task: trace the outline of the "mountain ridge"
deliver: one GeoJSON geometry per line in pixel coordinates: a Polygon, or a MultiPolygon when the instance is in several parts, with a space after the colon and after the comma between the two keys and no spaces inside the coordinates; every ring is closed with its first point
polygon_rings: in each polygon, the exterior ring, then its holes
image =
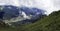
{"type": "Polygon", "coordinates": [[[4,15],[3,15],[3,20],[5,23],[18,22],[18,21],[28,20],[26,21],[27,22],[27,21],[31,21],[31,22],[39,18],[40,17],[43,18],[41,16],[46,15],[44,14],[45,12],[44,10],[41,9],[38,9],[38,8],[29,8],[29,7],[16,7],[11,5],[4,5],[4,6],[0,6],[0,8],[2,8],[2,9],[0,9],[1,12],[4,12],[4,15]],[[35,17],[37,17],[35,18],[35,17]],[[31,21],[31,20],[33,20],[31,21]]]}

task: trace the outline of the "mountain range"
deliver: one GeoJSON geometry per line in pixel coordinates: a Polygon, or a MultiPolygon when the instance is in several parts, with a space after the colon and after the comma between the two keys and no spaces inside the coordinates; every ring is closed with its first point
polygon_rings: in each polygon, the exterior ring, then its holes
{"type": "MultiPolygon", "coordinates": [[[[3,22],[4,26],[1,26],[1,22],[0,25],[0,31],[60,31],[60,9],[59,11],[55,11],[50,14],[50,15],[45,17],[41,19],[38,19],[36,22],[28,24],[23,24],[19,26],[14,27],[16,26],[10,26],[6,25],[6,27],[4,23],[3,22]]],[[[36,17],[35,16],[35,18],[36,18],[36,17]]],[[[18,25],[18,24],[17,23],[17,25],[18,25]]]]}
{"type": "Polygon", "coordinates": [[[10,5],[2,5],[4,6],[0,6],[0,16],[3,22],[10,24],[13,22],[15,25],[16,21],[18,23],[24,23],[22,24],[34,22],[39,19],[37,18],[41,18],[40,19],[45,16],[46,16],[45,11],[41,9],[35,8],[31,8],[23,6],[22,7],[18,7],[10,5]],[[1,17],[1,15],[2,15],[2,16],[1,17]]]}

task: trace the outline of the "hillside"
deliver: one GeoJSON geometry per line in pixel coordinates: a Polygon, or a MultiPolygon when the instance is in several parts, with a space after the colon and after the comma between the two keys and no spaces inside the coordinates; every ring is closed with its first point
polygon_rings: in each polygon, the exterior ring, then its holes
{"type": "Polygon", "coordinates": [[[40,20],[37,22],[33,24],[26,26],[25,29],[27,31],[60,31],[60,11],[56,12],[56,11],[52,13],[47,17],[42,19],[41,18],[41,22],[40,20]]]}
{"type": "Polygon", "coordinates": [[[10,27],[6,28],[1,29],[0,27],[0,31],[60,31],[60,11],[55,12],[57,11],[54,12],[52,13],[48,16],[40,20],[39,20],[36,22],[35,23],[26,25],[26,23],[23,27],[23,25],[19,27],[16,27],[12,28],[11,27],[9,28],[10,27]]]}

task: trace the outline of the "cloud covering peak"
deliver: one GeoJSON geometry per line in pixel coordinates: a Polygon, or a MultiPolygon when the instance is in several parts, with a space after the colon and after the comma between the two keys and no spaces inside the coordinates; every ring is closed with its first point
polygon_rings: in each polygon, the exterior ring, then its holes
{"type": "Polygon", "coordinates": [[[47,15],[50,14],[52,12],[60,9],[60,0],[0,0],[0,5],[10,5],[19,6],[23,6],[21,5],[29,7],[34,7],[46,10],[48,12],[46,13],[47,15]]]}

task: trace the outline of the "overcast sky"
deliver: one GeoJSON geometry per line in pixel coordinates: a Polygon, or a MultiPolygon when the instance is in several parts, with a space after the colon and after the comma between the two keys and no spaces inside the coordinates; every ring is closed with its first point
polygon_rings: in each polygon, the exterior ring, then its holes
{"type": "Polygon", "coordinates": [[[48,12],[46,13],[47,15],[54,11],[56,11],[60,9],[60,0],[0,0],[0,5],[10,5],[19,6],[23,6],[21,5],[29,7],[34,7],[46,10],[48,12]]]}

